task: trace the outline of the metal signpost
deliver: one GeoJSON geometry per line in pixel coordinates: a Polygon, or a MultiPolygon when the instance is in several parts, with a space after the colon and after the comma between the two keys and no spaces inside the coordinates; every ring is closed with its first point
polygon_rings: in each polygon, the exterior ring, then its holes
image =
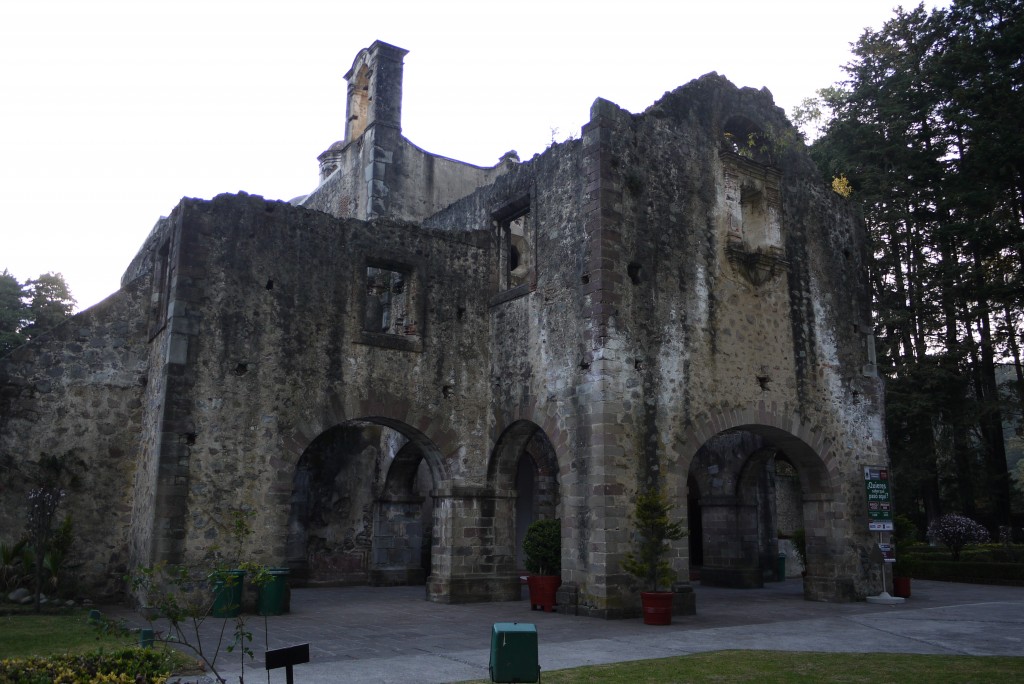
{"type": "Polygon", "coordinates": [[[265,665],[268,672],[273,669],[284,667],[286,668],[286,680],[287,684],[293,684],[294,680],[293,675],[293,666],[297,664],[309,663],[309,643],[299,645],[271,650],[265,651],[265,665]]]}
{"type": "Polygon", "coordinates": [[[872,555],[882,562],[883,591],[879,596],[866,598],[871,603],[902,603],[905,599],[892,597],[884,588],[887,567],[895,561],[894,547],[888,543],[882,544],[882,532],[892,532],[894,528],[889,473],[888,468],[876,466],[865,466],[864,474],[870,530],[878,533],[877,556],[872,555]]]}

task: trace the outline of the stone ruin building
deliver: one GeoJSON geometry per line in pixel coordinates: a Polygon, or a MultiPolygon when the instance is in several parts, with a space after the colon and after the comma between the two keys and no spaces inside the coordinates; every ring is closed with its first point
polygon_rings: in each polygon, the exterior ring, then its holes
{"type": "Polygon", "coordinates": [[[156,224],[112,296],[0,361],[0,539],[13,540],[25,526],[28,463],[44,454],[68,454],[83,484],[65,500],[75,524],[77,571],[93,596],[122,593],[124,572],[140,563],[197,561],[224,542],[231,510],[251,510],[256,534],[250,553],[267,564],[291,567],[294,584],[423,584],[429,601],[497,601],[519,598],[524,528],[536,517],[558,517],[564,538],[560,611],[605,617],[638,615],[638,587],[619,565],[636,540],[629,521],[636,491],[656,485],[669,495],[692,533],[672,547],[678,577],[720,586],[757,587],[774,576],[778,551],[797,528],[807,530],[806,599],[852,601],[882,590],[864,496],[863,466],[886,464],[881,384],[873,365],[864,229],[844,200],[824,185],[796,132],[765,89],[738,88],[714,72],[668,93],[640,115],[598,98],[580,135],[522,162],[513,151],[487,169],[425,152],[401,135],[403,49],[379,41],[359,52],[349,72],[344,138],[319,156],[320,183],[309,195],[286,203],[243,194],[184,200],[156,224]]]}

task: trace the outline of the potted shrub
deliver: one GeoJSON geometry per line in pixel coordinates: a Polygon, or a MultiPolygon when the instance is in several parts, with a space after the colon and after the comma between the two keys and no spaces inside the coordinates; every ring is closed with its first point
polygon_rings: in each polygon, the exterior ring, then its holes
{"type": "Polygon", "coordinates": [[[523,544],[526,567],[530,574],[527,579],[530,598],[531,610],[542,609],[547,612],[551,612],[556,602],[555,594],[561,583],[561,538],[560,521],[555,518],[534,521],[527,530],[523,544]]]}
{"type": "Polygon", "coordinates": [[[677,576],[666,558],[670,549],[669,542],[683,538],[687,533],[681,521],[673,521],[670,517],[672,506],[659,490],[650,490],[639,495],[636,500],[636,508],[633,516],[638,536],[638,552],[628,554],[622,565],[623,569],[638,578],[649,589],[641,593],[644,624],[666,625],[671,623],[672,606],[674,595],[670,588],[677,576]]]}
{"type": "Polygon", "coordinates": [[[911,576],[905,571],[906,564],[901,562],[902,553],[917,540],[917,527],[906,515],[899,515],[894,518],[894,528],[891,540],[895,549],[896,559],[892,569],[893,573],[892,577],[893,597],[911,598],[911,576]]]}

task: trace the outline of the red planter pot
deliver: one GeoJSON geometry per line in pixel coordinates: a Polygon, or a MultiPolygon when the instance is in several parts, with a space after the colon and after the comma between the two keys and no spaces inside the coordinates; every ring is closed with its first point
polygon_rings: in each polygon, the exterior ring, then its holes
{"type": "Polygon", "coordinates": [[[546,612],[552,612],[553,608],[556,604],[556,593],[561,584],[561,576],[537,576],[531,575],[527,577],[527,584],[529,591],[531,610],[536,610],[540,609],[546,612]]]}
{"type": "Polygon", "coordinates": [[[911,578],[894,576],[892,579],[893,585],[893,594],[895,597],[910,598],[911,594],[911,578]]]}
{"type": "Polygon", "coordinates": [[[643,623],[651,625],[671,625],[672,609],[674,596],[674,592],[641,592],[643,615],[643,623]]]}

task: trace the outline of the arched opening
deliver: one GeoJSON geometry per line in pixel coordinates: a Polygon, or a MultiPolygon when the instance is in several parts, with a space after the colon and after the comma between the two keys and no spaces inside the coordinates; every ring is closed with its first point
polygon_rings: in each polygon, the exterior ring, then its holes
{"type": "Polygon", "coordinates": [[[350,81],[348,89],[348,120],[346,124],[346,142],[350,142],[361,136],[368,124],[370,103],[370,68],[364,63],[359,68],[354,79],[350,81]]]}
{"type": "Polygon", "coordinates": [[[761,127],[750,119],[740,115],[733,115],[723,125],[723,149],[727,151],[761,164],[773,165],[773,151],[770,138],[765,134],[761,127]]]}
{"type": "Polygon", "coordinates": [[[514,497],[514,515],[507,518],[506,530],[496,530],[496,538],[506,538],[513,547],[511,557],[515,566],[507,570],[521,573],[525,565],[522,548],[523,539],[530,524],[536,520],[558,518],[559,492],[557,477],[557,458],[553,446],[544,431],[534,423],[527,421],[517,421],[507,428],[498,439],[489,466],[489,480],[493,489],[498,493],[507,492],[514,497]]]}
{"type": "Polygon", "coordinates": [[[804,533],[805,527],[803,516],[800,480],[797,470],[784,454],[776,454],[774,462],[774,478],[776,493],[776,522],[778,533],[778,551],[785,556],[786,578],[799,577],[804,570],[803,560],[795,549],[798,537],[804,533]]]}
{"type": "Polygon", "coordinates": [[[415,442],[407,441],[398,450],[388,470],[383,491],[377,502],[374,521],[373,552],[371,559],[370,583],[376,585],[423,585],[430,572],[433,535],[433,500],[431,496],[432,479],[421,450],[415,442]]]}
{"type": "Polygon", "coordinates": [[[690,572],[690,579],[699,579],[700,569],[703,565],[703,535],[702,512],[700,505],[700,490],[697,480],[691,473],[687,479],[687,505],[688,540],[690,572]]]}
{"type": "Polygon", "coordinates": [[[380,419],[351,420],[326,430],[309,444],[298,460],[292,480],[292,490],[287,539],[287,561],[296,585],[423,584],[430,571],[430,548],[434,525],[431,491],[435,480],[427,456],[434,447],[421,435],[403,424],[380,419]]]}
{"type": "Polygon", "coordinates": [[[537,471],[535,466],[531,459],[525,455],[518,460],[516,478],[516,527],[515,546],[516,568],[521,569],[525,567],[525,562],[523,546],[526,530],[533,521],[537,519],[535,508],[536,500],[535,491],[536,487],[537,471]]]}
{"type": "Polygon", "coordinates": [[[786,554],[786,577],[798,576],[803,568],[794,561],[793,540],[801,529],[806,532],[809,566],[825,563],[826,532],[829,522],[827,512],[831,494],[824,463],[808,445],[779,429],[766,426],[750,425],[716,434],[700,447],[691,463],[688,479],[691,540],[691,562],[696,565],[699,557],[699,576],[702,584],[741,588],[761,587],[767,581],[780,581],[778,557],[780,550],[786,554]]]}

